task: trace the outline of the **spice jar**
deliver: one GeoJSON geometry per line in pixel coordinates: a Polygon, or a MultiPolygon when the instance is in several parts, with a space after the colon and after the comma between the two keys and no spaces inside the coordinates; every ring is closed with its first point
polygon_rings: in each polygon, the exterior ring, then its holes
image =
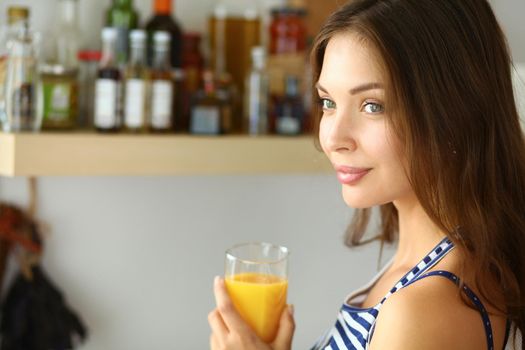
{"type": "Polygon", "coordinates": [[[40,70],[42,87],[43,107],[43,112],[42,129],[71,129],[76,126],[77,110],[77,101],[78,91],[77,82],[78,70],[73,68],[67,68],[58,64],[47,64],[42,66],[40,70]]]}
{"type": "Polygon", "coordinates": [[[284,7],[280,8],[274,8],[272,11],[272,21],[270,25],[270,54],[277,54],[298,53],[306,50],[306,26],[304,19],[306,13],[304,9],[288,7],[284,7]]]}

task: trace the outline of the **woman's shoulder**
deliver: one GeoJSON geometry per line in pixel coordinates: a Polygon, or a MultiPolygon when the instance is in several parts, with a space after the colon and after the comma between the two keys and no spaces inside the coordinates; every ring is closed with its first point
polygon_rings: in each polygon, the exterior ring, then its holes
{"type": "Polygon", "coordinates": [[[388,298],[382,306],[378,315],[370,349],[425,349],[432,350],[445,348],[449,350],[460,349],[483,349],[487,347],[485,331],[479,311],[469,307],[463,302],[456,284],[444,278],[424,278],[399,290],[388,298]]]}

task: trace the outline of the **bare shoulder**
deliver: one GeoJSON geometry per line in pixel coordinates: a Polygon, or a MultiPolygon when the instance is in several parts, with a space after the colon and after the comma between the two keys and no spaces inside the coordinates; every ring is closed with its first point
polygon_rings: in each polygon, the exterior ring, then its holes
{"type": "Polygon", "coordinates": [[[398,291],[389,297],[380,310],[376,323],[374,334],[370,346],[370,350],[387,349],[400,349],[409,350],[421,349],[436,350],[440,349],[455,350],[482,349],[486,348],[486,339],[483,326],[479,312],[468,307],[462,301],[455,284],[445,278],[429,277],[420,280],[398,291]]]}

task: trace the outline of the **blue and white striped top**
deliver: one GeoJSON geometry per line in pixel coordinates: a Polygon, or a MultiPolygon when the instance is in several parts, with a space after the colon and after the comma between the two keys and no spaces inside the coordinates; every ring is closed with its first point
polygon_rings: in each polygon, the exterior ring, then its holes
{"type": "MultiPolygon", "coordinates": [[[[398,281],[395,285],[382,299],[376,306],[369,308],[360,308],[349,304],[358,304],[363,301],[368,291],[383,274],[390,264],[386,265],[368,285],[350,295],[339,311],[335,325],[315,345],[311,350],[363,350],[368,349],[374,330],[376,320],[382,305],[393,293],[423,278],[431,276],[440,276],[448,279],[459,285],[459,278],[450,272],[440,270],[427,272],[455,247],[453,243],[446,237],[423,258],[420,262],[398,281]]],[[[488,350],[494,350],[492,329],[487,312],[479,299],[470,288],[464,286],[463,291],[473,302],[479,311],[484,323],[487,340],[487,346],[488,350]]],[[[510,325],[507,322],[507,333],[505,337],[505,343],[508,337],[510,325]]]]}

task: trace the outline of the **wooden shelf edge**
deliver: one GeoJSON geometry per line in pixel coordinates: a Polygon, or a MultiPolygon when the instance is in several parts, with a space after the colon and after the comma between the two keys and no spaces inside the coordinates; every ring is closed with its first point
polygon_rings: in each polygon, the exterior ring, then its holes
{"type": "Polygon", "coordinates": [[[5,176],[160,176],[183,175],[226,175],[237,174],[242,175],[308,173],[324,173],[331,169],[329,162],[323,154],[315,148],[313,136],[288,137],[268,136],[254,137],[239,135],[212,137],[181,135],[133,135],[123,134],[107,135],[92,133],[66,133],[10,134],[0,133],[0,175],[5,176]]]}

